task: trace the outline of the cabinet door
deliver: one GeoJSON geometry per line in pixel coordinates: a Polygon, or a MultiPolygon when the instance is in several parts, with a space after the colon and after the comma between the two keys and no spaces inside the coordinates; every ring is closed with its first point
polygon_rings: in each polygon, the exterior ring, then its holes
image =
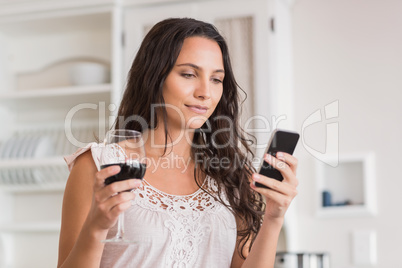
{"type": "MultiPolygon", "coordinates": [[[[125,47],[125,59],[123,71],[127,73],[144,36],[149,29],[158,21],[171,17],[191,17],[213,23],[219,30],[227,41],[229,48],[234,71],[237,82],[247,95],[242,112],[242,126],[257,137],[259,144],[255,151],[258,156],[262,155],[272,129],[276,127],[280,114],[286,114],[287,121],[293,116],[289,114],[289,110],[281,110],[281,107],[291,107],[291,91],[290,42],[288,37],[290,33],[290,24],[288,20],[288,8],[283,1],[276,0],[222,1],[190,2],[128,8],[124,11],[125,47]],[[273,23],[274,17],[280,21],[280,26],[273,30],[273,23]]],[[[280,127],[292,128],[285,122],[281,122],[280,127]]],[[[243,99],[246,94],[242,94],[243,99]]]]}

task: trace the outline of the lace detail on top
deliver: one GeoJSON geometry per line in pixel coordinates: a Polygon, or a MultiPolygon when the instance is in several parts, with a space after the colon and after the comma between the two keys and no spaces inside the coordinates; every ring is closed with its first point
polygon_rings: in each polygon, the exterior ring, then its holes
{"type": "Polygon", "coordinates": [[[171,195],[163,192],[155,188],[144,180],[144,185],[137,189],[137,195],[133,203],[146,209],[161,213],[165,213],[170,216],[164,222],[164,226],[169,229],[171,242],[169,245],[167,257],[165,260],[166,267],[176,267],[180,268],[191,267],[195,264],[198,254],[198,247],[204,238],[209,235],[212,228],[201,220],[207,214],[203,212],[216,213],[224,206],[215,200],[217,196],[217,186],[215,181],[207,177],[202,186],[208,193],[201,189],[190,195],[171,195]]]}
{"type": "MultiPolygon", "coordinates": [[[[131,208],[126,211],[125,224],[127,237],[140,242],[136,244],[122,245],[111,243],[106,243],[102,256],[100,267],[105,268],[137,267],[168,268],[230,268],[236,242],[236,223],[234,214],[213,197],[217,197],[217,183],[211,178],[207,177],[202,188],[209,192],[212,196],[200,189],[193,194],[180,196],[166,194],[153,187],[144,180],[144,185],[136,190],[136,197],[131,208]]],[[[77,157],[90,149],[94,162],[99,171],[101,149],[99,144],[92,143],[80,149],[72,155],[64,157],[71,171],[77,157]]],[[[108,238],[114,237],[117,231],[117,226],[113,226],[108,233],[108,238]]],[[[222,194],[222,200],[227,204],[227,197],[222,194]]]]}

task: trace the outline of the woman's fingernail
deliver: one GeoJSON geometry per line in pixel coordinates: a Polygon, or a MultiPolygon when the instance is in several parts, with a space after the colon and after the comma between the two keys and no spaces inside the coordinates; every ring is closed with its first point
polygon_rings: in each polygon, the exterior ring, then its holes
{"type": "Polygon", "coordinates": [[[256,173],[253,175],[253,179],[256,181],[259,181],[261,177],[260,176],[260,175],[256,173]]]}
{"type": "Polygon", "coordinates": [[[278,152],[276,155],[278,159],[282,160],[283,162],[285,160],[285,156],[283,152],[278,152]]]}
{"type": "Polygon", "coordinates": [[[269,154],[265,154],[267,155],[265,157],[267,161],[271,162],[272,158],[273,157],[269,154]]]}

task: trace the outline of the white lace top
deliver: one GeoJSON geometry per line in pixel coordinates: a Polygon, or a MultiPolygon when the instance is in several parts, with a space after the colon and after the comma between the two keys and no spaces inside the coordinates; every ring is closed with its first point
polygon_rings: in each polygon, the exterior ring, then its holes
{"type": "MultiPolygon", "coordinates": [[[[155,188],[146,181],[146,174],[142,186],[136,190],[136,197],[133,201],[131,206],[125,213],[125,235],[127,239],[139,241],[135,244],[118,244],[110,243],[105,245],[100,267],[109,268],[113,267],[176,268],[193,268],[197,267],[220,268],[230,267],[233,254],[235,249],[236,235],[236,225],[235,218],[232,212],[210,195],[201,189],[190,195],[170,195],[155,188]]],[[[71,170],[76,158],[81,154],[90,149],[95,163],[99,170],[99,155],[100,151],[96,143],[91,143],[65,159],[71,170]]],[[[207,177],[202,187],[216,197],[217,186],[214,180],[207,177]]],[[[108,238],[114,237],[117,229],[115,225],[108,233],[108,238]]]]}

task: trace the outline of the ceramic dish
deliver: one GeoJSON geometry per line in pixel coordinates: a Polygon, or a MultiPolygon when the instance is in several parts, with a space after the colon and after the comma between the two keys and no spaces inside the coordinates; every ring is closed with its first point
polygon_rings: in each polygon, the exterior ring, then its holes
{"type": "Polygon", "coordinates": [[[54,144],[53,139],[49,136],[42,136],[39,138],[32,156],[34,158],[38,158],[54,155],[54,144]]]}
{"type": "Polygon", "coordinates": [[[6,159],[10,158],[10,155],[14,146],[15,142],[17,138],[18,137],[13,137],[11,138],[5,142],[4,147],[2,151],[2,155],[1,157],[6,159]]]}
{"type": "Polygon", "coordinates": [[[12,148],[10,150],[8,158],[16,158],[21,147],[22,147],[23,139],[22,137],[15,137],[14,141],[13,139],[12,148]]]}
{"type": "Polygon", "coordinates": [[[28,148],[30,144],[32,141],[33,137],[28,135],[25,135],[23,139],[21,143],[23,143],[22,144],[18,152],[17,157],[20,158],[27,158],[27,154],[28,148]]]}
{"type": "Polygon", "coordinates": [[[30,141],[27,146],[25,153],[25,157],[28,158],[32,158],[34,154],[37,144],[40,138],[39,136],[35,135],[30,138],[30,141]]]}

